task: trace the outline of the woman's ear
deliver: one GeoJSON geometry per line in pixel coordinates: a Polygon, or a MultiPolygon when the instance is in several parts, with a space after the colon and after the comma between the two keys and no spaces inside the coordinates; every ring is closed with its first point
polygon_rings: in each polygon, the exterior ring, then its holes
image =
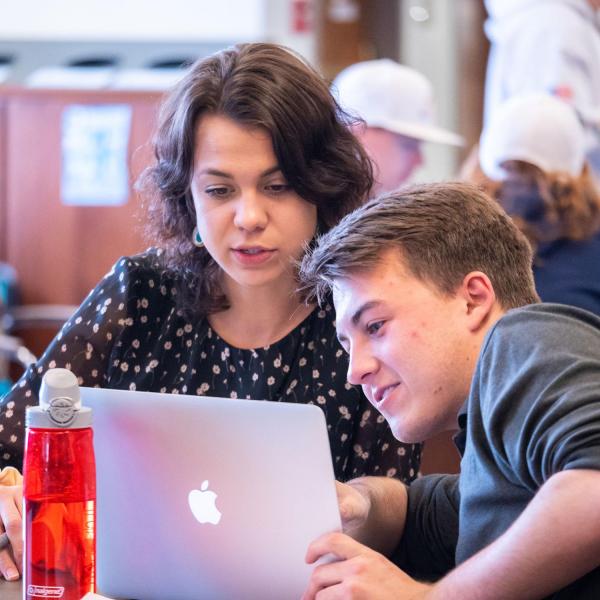
{"type": "Polygon", "coordinates": [[[478,271],[474,271],[467,274],[458,290],[458,295],[465,301],[465,316],[468,322],[468,326],[471,331],[476,331],[488,323],[490,318],[496,315],[498,308],[495,292],[491,281],[485,273],[478,271]]]}

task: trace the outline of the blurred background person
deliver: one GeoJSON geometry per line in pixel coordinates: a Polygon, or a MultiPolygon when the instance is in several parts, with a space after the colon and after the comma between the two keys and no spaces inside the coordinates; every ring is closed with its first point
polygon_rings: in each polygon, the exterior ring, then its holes
{"type": "Polygon", "coordinates": [[[574,110],[567,104],[551,95],[528,94],[508,100],[495,111],[482,135],[479,154],[482,171],[489,178],[484,186],[515,220],[534,247],[534,273],[537,290],[543,301],[575,305],[600,315],[600,193],[591,175],[585,156],[585,132],[574,110]]]}
{"type": "Polygon", "coordinates": [[[543,92],[555,95],[572,104],[585,127],[587,157],[596,177],[600,177],[600,31],[599,0],[485,0],[488,15],[485,30],[491,44],[486,76],[484,114],[484,125],[488,123],[500,105],[515,94],[530,92],[543,92]]]}
{"type": "Polygon", "coordinates": [[[342,71],[333,81],[332,90],[344,110],[364,121],[353,126],[354,131],[374,163],[375,183],[372,192],[373,196],[396,189],[411,178],[414,172],[423,163],[422,142],[432,142],[459,146],[463,144],[462,136],[435,125],[433,90],[432,85],[426,77],[415,70],[388,59],[378,59],[353,64],[342,71]]]}

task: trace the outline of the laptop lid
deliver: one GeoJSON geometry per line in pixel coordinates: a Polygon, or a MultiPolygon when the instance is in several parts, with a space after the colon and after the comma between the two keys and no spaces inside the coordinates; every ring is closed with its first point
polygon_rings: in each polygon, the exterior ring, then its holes
{"type": "Polygon", "coordinates": [[[324,532],[341,529],[325,418],[318,406],[81,387],[82,401],[94,411],[94,441],[97,470],[97,567],[99,592],[113,597],[143,600],[252,599],[298,599],[305,590],[312,568],[303,561],[309,543],[324,532]]]}

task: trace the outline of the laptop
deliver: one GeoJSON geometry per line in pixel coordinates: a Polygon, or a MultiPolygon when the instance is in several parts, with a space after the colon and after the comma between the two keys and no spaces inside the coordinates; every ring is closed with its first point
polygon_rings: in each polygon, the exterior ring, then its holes
{"type": "Polygon", "coordinates": [[[92,408],[97,477],[97,580],[99,592],[114,598],[134,598],[138,600],[259,599],[299,599],[306,588],[313,567],[303,562],[309,543],[325,532],[341,529],[325,418],[321,408],[310,405],[180,395],[81,387],[82,403],[92,408]]]}

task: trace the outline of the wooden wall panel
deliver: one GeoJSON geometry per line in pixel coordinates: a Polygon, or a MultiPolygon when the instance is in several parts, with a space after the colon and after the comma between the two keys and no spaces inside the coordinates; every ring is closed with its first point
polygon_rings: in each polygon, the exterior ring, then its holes
{"type": "Polygon", "coordinates": [[[335,0],[324,0],[318,3],[317,54],[317,62],[319,69],[327,79],[332,80],[342,69],[356,62],[384,57],[392,58],[398,61],[400,48],[399,41],[400,17],[398,0],[352,0],[357,12],[348,14],[346,19],[336,18],[337,8],[335,0]]]}
{"type": "Polygon", "coordinates": [[[455,4],[456,18],[459,27],[457,39],[457,75],[459,83],[459,104],[458,127],[466,140],[466,144],[462,151],[463,159],[468,154],[474,144],[478,143],[482,127],[485,77],[489,47],[489,43],[484,32],[484,24],[487,14],[482,0],[457,0],[455,4]]]}
{"type": "Polygon", "coordinates": [[[453,441],[453,433],[449,432],[443,432],[425,442],[423,450],[421,466],[421,472],[423,475],[444,473],[458,473],[460,470],[460,455],[453,441]]]}
{"type": "Polygon", "coordinates": [[[146,247],[139,227],[140,209],[138,197],[132,192],[124,206],[66,206],[61,203],[60,192],[61,152],[61,116],[64,108],[70,104],[130,103],[133,108],[132,123],[129,143],[130,175],[132,181],[150,157],[148,142],[154,129],[159,98],[156,94],[131,94],[103,92],[68,92],[20,90],[9,93],[7,100],[6,163],[6,260],[17,269],[23,303],[78,304],[120,255],[136,253],[146,247]]]}

